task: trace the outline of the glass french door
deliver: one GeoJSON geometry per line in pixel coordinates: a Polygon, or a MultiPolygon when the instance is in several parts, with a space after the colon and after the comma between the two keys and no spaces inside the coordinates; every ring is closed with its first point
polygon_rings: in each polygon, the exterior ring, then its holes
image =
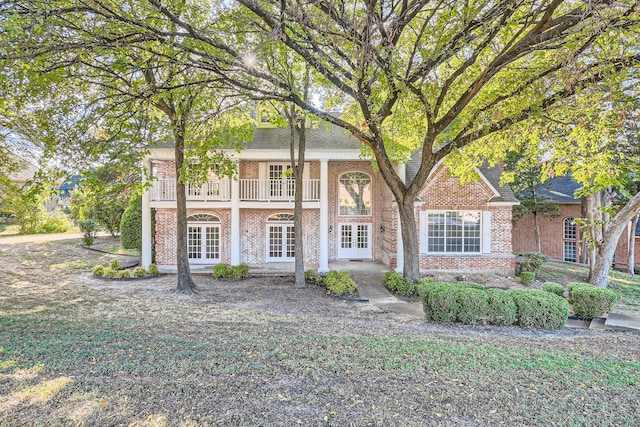
{"type": "Polygon", "coordinates": [[[208,224],[188,224],[188,254],[189,262],[193,264],[205,264],[218,263],[220,260],[220,226],[208,224]]]}
{"type": "Polygon", "coordinates": [[[269,224],[267,227],[267,261],[274,262],[287,262],[294,261],[295,255],[295,237],[293,224],[269,224]]]}
{"type": "Polygon", "coordinates": [[[371,259],[371,223],[349,223],[347,224],[339,224],[339,232],[338,253],[338,258],[357,259],[371,259]]]}

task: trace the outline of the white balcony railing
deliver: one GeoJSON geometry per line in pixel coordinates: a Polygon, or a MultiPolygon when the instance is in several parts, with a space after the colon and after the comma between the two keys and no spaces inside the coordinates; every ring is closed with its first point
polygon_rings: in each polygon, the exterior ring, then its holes
{"type": "MultiPolygon", "coordinates": [[[[202,201],[226,201],[230,200],[230,181],[227,179],[209,181],[200,186],[196,186],[191,184],[187,184],[186,189],[186,196],[187,200],[202,201]]],[[[151,201],[171,201],[176,200],[176,179],[161,179],[154,182],[150,194],[151,201]]]]}
{"type": "MultiPolygon", "coordinates": [[[[252,179],[240,179],[240,200],[247,201],[293,201],[295,193],[295,183],[289,179],[266,180],[252,179]]],[[[303,201],[318,201],[320,198],[320,180],[303,180],[303,201]]]]}
{"type": "MultiPolygon", "coordinates": [[[[293,201],[295,193],[295,183],[291,180],[286,179],[270,180],[248,179],[239,179],[240,194],[239,198],[243,201],[293,201]]],[[[187,200],[196,201],[227,201],[231,200],[230,179],[208,181],[199,187],[188,183],[186,190],[187,200]]],[[[154,182],[150,192],[150,200],[155,201],[176,201],[176,179],[161,179],[154,182]]],[[[303,201],[320,201],[320,180],[303,180],[303,201]]]]}

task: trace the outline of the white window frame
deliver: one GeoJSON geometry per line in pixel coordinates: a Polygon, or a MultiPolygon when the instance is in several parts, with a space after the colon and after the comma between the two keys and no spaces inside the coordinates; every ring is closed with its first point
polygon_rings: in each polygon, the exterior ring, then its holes
{"type": "Polygon", "coordinates": [[[338,177],[338,186],[337,209],[337,213],[339,217],[346,218],[369,218],[373,216],[373,179],[370,173],[354,170],[352,171],[348,171],[341,173],[338,177]],[[340,195],[342,183],[341,182],[344,175],[350,174],[351,173],[357,173],[365,175],[369,177],[369,191],[370,195],[369,206],[369,214],[341,214],[340,195]]]}
{"type": "MultiPolygon", "coordinates": [[[[187,234],[190,228],[198,228],[201,241],[200,250],[201,248],[201,258],[188,258],[190,264],[216,264],[221,262],[222,252],[222,244],[223,240],[222,236],[221,221],[219,216],[207,213],[198,213],[187,216],[187,234]],[[206,241],[207,237],[206,233],[208,228],[216,229],[218,241],[217,242],[217,252],[214,252],[217,257],[211,258],[206,258],[206,252],[208,248],[206,241]]],[[[187,243],[189,243],[189,233],[187,236],[187,243]]]]}
{"type": "Polygon", "coordinates": [[[562,232],[563,238],[562,257],[563,261],[570,262],[577,262],[578,258],[578,247],[577,242],[578,232],[577,225],[575,222],[575,218],[571,217],[567,217],[563,219],[563,228],[562,232]],[[573,256],[568,258],[567,244],[572,245],[573,256]],[[568,227],[571,227],[568,234],[568,227]],[[571,223],[567,224],[568,220],[571,223]]]}
{"type": "MultiPolygon", "coordinates": [[[[423,255],[436,255],[459,256],[479,255],[491,252],[491,212],[478,210],[427,210],[420,212],[420,253],[423,255]],[[479,238],[478,251],[465,251],[455,252],[446,250],[447,230],[445,229],[444,251],[428,251],[429,232],[428,227],[428,214],[443,214],[446,220],[446,214],[451,212],[460,213],[473,213],[478,215],[479,219],[479,236],[474,238],[479,238]]],[[[462,235],[463,242],[462,246],[464,250],[465,244],[464,228],[462,235]]]]}
{"type": "Polygon", "coordinates": [[[293,237],[294,253],[292,257],[282,256],[284,257],[271,257],[270,252],[271,239],[270,232],[270,227],[280,227],[284,234],[283,248],[283,253],[285,256],[287,251],[286,247],[288,239],[286,235],[286,231],[287,227],[294,227],[293,218],[293,214],[289,213],[278,213],[269,216],[266,221],[265,232],[265,258],[266,262],[291,262],[295,261],[295,233],[293,237]],[[285,220],[278,220],[270,219],[278,215],[287,215],[292,218],[285,220]]]}

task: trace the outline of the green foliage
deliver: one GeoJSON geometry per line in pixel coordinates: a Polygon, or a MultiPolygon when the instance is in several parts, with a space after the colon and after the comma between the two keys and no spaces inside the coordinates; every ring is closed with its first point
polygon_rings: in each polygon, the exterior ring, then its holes
{"type": "Polygon", "coordinates": [[[457,290],[457,303],[459,307],[457,318],[458,321],[468,324],[474,324],[479,320],[486,318],[488,311],[487,296],[484,290],[468,287],[469,288],[459,287],[457,290]]]}
{"type": "Polygon", "coordinates": [[[244,279],[249,277],[250,269],[249,265],[245,263],[242,263],[235,267],[239,273],[239,277],[244,279]]]}
{"type": "Polygon", "coordinates": [[[536,274],[538,273],[543,264],[546,259],[546,256],[540,253],[528,253],[519,255],[516,261],[516,270],[517,274],[524,272],[532,272],[536,274]]]}
{"type": "Polygon", "coordinates": [[[573,313],[577,316],[588,318],[593,318],[610,311],[618,297],[614,291],[604,288],[599,288],[587,283],[569,283],[569,293],[573,309],[573,313]]]}
{"type": "Polygon", "coordinates": [[[103,277],[105,272],[105,270],[104,266],[100,265],[98,265],[94,267],[92,271],[93,275],[99,277],[103,277]]]}
{"type": "Polygon", "coordinates": [[[384,276],[383,281],[384,286],[392,292],[396,293],[403,296],[418,294],[420,289],[428,284],[432,283],[432,279],[419,279],[417,282],[409,278],[404,278],[395,271],[387,271],[384,276]]]}
{"type": "Polygon", "coordinates": [[[229,265],[224,263],[219,263],[214,266],[213,271],[213,277],[216,279],[222,278],[226,278],[227,276],[227,271],[229,267],[229,265]]]}
{"type": "Polygon", "coordinates": [[[120,225],[120,241],[124,249],[136,249],[141,250],[142,244],[141,238],[142,228],[142,206],[141,197],[137,196],[131,200],[127,208],[122,215],[120,225]]]}
{"type": "Polygon", "coordinates": [[[536,274],[537,273],[532,272],[524,271],[520,273],[520,278],[521,284],[525,285],[529,285],[530,284],[534,281],[536,274]]]}
{"type": "Polygon", "coordinates": [[[116,270],[109,267],[110,268],[105,269],[104,272],[103,277],[106,278],[118,278],[119,276],[119,272],[116,270]]]}
{"type": "Polygon", "coordinates": [[[50,233],[63,233],[69,230],[73,225],[73,224],[67,216],[62,210],[56,210],[51,212],[47,213],[46,217],[43,223],[39,227],[39,232],[50,233]]]}
{"type": "Polygon", "coordinates": [[[477,283],[471,282],[458,282],[457,285],[464,287],[474,289],[483,290],[485,289],[483,285],[477,283]]]}
{"type": "Polygon", "coordinates": [[[383,285],[389,290],[393,292],[397,292],[399,282],[403,279],[396,271],[390,270],[385,273],[383,280],[383,285]]]}
{"type": "Polygon", "coordinates": [[[559,296],[564,297],[564,294],[565,290],[563,286],[561,284],[553,282],[545,282],[542,288],[544,291],[553,293],[559,296]]]}
{"type": "Polygon", "coordinates": [[[99,226],[95,220],[91,219],[87,219],[79,222],[79,228],[83,233],[83,237],[82,239],[85,246],[90,246],[94,243],[99,226]]]}
{"type": "Polygon", "coordinates": [[[423,290],[422,301],[426,319],[436,321],[453,322],[457,320],[460,309],[458,301],[458,291],[461,287],[447,283],[435,282],[423,290]]]}
{"type": "Polygon", "coordinates": [[[127,269],[119,271],[118,278],[131,278],[131,271],[127,269]]]}
{"type": "Polygon", "coordinates": [[[144,267],[140,266],[137,266],[133,271],[133,277],[142,277],[146,276],[147,272],[147,271],[144,267]]]}
{"type": "Polygon", "coordinates": [[[552,293],[535,290],[508,290],[517,307],[517,324],[522,327],[529,328],[560,329],[564,327],[568,315],[569,305],[565,299],[552,293]]]}
{"type": "Polygon", "coordinates": [[[242,263],[237,266],[231,266],[225,263],[221,263],[214,266],[213,273],[213,277],[216,279],[224,278],[230,280],[237,280],[241,279],[248,278],[250,270],[248,264],[242,263]]]}
{"type": "Polygon", "coordinates": [[[155,263],[151,263],[147,268],[147,271],[149,275],[153,275],[154,276],[159,274],[159,271],[157,266],[155,263]]]}
{"type": "Polygon", "coordinates": [[[399,295],[406,296],[414,294],[415,289],[414,282],[412,279],[408,278],[402,278],[402,279],[398,281],[397,288],[397,292],[399,295]]]}
{"type": "Polygon", "coordinates": [[[429,287],[434,283],[432,279],[428,278],[420,278],[416,283],[414,287],[415,294],[422,298],[423,295],[427,292],[429,287]]]}
{"type": "Polygon", "coordinates": [[[122,269],[121,268],[121,264],[119,260],[120,259],[115,258],[110,261],[109,269],[110,268],[116,270],[122,269]]]}
{"type": "Polygon", "coordinates": [[[324,278],[323,283],[327,289],[327,293],[333,295],[351,295],[356,291],[357,287],[356,283],[351,279],[348,271],[330,271],[324,278]]]}
{"type": "Polygon", "coordinates": [[[487,322],[491,324],[508,326],[512,325],[516,322],[517,312],[517,307],[515,302],[511,295],[507,292],[499,289],[490,289],[486,291],[487,315],[487,322]]]}
{"type": "Polygon", "coordinates": [[[306,270],[304,274],[305,280],[312,283],[317,284],[322,283],[322,276],[315,270],[306,270]]]}

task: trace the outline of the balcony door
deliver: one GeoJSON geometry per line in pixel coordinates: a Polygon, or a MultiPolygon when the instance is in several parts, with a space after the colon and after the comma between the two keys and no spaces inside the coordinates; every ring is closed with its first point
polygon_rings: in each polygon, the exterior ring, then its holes
{"type": "Polygon", "coordinates": [[[338,225],[339,229],[338,257],[342,259],[371,259],[371,223],[343,223],[338,225]]]}
{"type": "Polygon", "coordinates": [[[213,215],[205,214],[190,215],[187,219],[187,233],[188,259],[191,264],[211,264],[220,262],[221,247],[220,246],[220,222],[219,218],[213,215]]]}

